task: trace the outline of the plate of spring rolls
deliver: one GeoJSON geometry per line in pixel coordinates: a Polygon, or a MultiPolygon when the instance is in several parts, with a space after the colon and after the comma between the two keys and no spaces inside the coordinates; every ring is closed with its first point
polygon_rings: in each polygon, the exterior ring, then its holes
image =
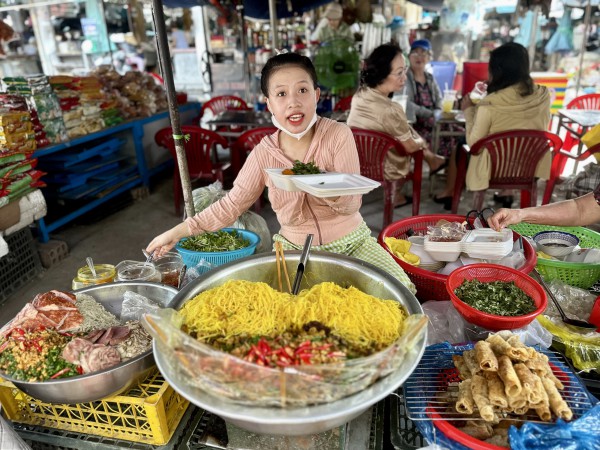
{"type": "MultiPolygon", "coordinates": [[[[472,345],[452,347],[454,352],[441,352],[439,359],[436,354],[427,360],[427,349],[423,359],[429,367],[419,374],[421,384],[433,384],[423,389],[427,392],[423,402],[412,405],[407,402],[409,417],[414,420],[429,419],[445,435],[466,445],[470,448],[493,449],[508,447],[508,430],[511,425],[519,426],[526,421],[553,422],[558,418],[568,421],[578,417],[593,406],[584,388],[552,352],[539,351],[522,343],[518,336],[506,331],[502,331],[472,345]],[[436,372],[428,382],[427,373],[436,372]],[[419,414],[418,407],[422,407],[424,414],[419,414]]],[[[410,377],[404,388],[410,397],[411,383],[410,377]]],[[[418,367],[413,375],[420,373],[418,367]]]]}

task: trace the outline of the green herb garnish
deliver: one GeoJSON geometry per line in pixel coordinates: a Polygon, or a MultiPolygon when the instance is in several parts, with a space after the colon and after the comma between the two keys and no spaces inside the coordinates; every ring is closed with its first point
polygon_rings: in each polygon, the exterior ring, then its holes
{"type": "Polygon", "coordinates": [[[314,162],[303,163],[298,160],[296,160],[291,170],[295,175],[314,174],[320,174],[321,172],[318,166],[315,165],[314,162]]]}
{"type": "Polygon", "coordinates": [[[497,281],[489,282],[482,282],[478,280],[465,280],[462,285],[455,289],[454,294],[461,300],[472,307],[486,313],[502,316],[520,316],[534,311],[536,308],[534,301],[521,289],[512,282],[497,281]]]}
{"type": "Polygon", "coordinates": [[[243,248],[248,247],[250,244],[249,240],[245,239],[235,230],[230,232],[221,230],[220,231],[203,233],[199,235],[190,237],[183,241],[180,245],[183,248],[189,250],[203,252],[220,252],[237,250],[243,248]]]}

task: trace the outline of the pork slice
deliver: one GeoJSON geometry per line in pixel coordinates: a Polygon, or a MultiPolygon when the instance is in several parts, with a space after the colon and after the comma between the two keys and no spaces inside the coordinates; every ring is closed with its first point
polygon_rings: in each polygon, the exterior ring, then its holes
{"type": "Polygon", "coordinates": [[[113,331],[112,336],[110,340],[110,345],[116,345],[126,340],[129,336],[130,332],[130,328],[126,326],[114,326],[116,327],[112,327],[113,331]]]}
{"type": "Polygon", "coordinates": [[[21,325],[27,321],[31,321],[37,318],[38,312],[35,308],[31,303],[26,303],[22,309],[18,312],[14,318],[3,326],[0,330],[0,336],[4,337],[7,335],[15,328],[21,327],[21,325]]]}
{"type": "Polygon", "coordinates": [[[63,359],[70,363],[75,364],[80,364],[80,360],[81,354],[87,352],[92,348],[93,344],[86,340],[81,338],[75,338],[67,344],[63,350],[62,355],[63,359]]]}
{"type": "Polygon", "coordinates": [[[69,311],[66,315],[63,321],[57,329],[59,331],[63,332],[72,331],[76,331],[80,328],[84,321],[83,315],[78,311],[69,311]]]}
{"type": "Polygon", "coordinates": [[[81,365],[85,373],[95,372],[109,368],[117,364],[121,361],[120,355],[115,348],[108,346],[94,344],[90,350],[81,354],[81,365]]]}
{"type": "Polygon", "coordinates": [[[31,303],[40,311],[61,310],[71,311],[72,310],[77,311],[77,308],[74,302],[69,296],[68,294],[57,291],[52,291],[42,294],[38,294],[31,303]],[[64,295],[56,295],[60,293],[64,295]]]}
{"type": "Polygon", "coordinates": [[[92,343],[96,343],[99,338],[103,335],[105,330],[99,329],[101,330],[94,330],[87,334],[87,335],[83,338],[92,343]]]}
{"type": "Polygon", "coordinates": [[[113,327],[109,327],[111,328],[106,329],[103,334],[96,342],[96,344],[108,345],[109,344],[113,334],[113,327]]]}
{"type": "Polygon", "coordinates": [[[63,299],[75,305],[77,299],[75,294],[56,290],[51,290],[50,292],[56,297],[62,298],[63,299]]]}

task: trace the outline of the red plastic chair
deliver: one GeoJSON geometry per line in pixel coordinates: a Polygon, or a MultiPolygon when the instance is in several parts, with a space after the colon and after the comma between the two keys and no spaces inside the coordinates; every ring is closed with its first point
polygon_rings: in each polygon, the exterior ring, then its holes
{"type": "Polygon", "coordinates": [[[578,161],[584,161],[591,156],[595,154],[600,154],[600,143],[591,147],[578,156],[562,150],[556,154],[554,161],[553,160],[552,175],[545,190],[543,204],[549,203],[555,186],[565,164],[569,158],[578,161]]]}
{"type": "Polygon", "coordinates": [[[347,97],[340,98],[336,103],[334,107],[334,111],[349,111],[351,107],[351,104],[353,96],[345,96],[347,97]]]}
{"type": "MultiPolygon", "coordinates": [[[[223,171],[230,166],[230,162],[220,163],[216,158],[216,152],[213,157],[213,151],[216,150],[216,145],[220,145],[224,148],[228,148],[229,145],[227,140],[215,132],[196,126],[188,126],[181,126],[183,135],[189,135],[189,141],[184,141],[187,159],[188,171],[192,182],[201,179],[206,179],[213,182],[219,180],[223,184],[223,171]]],[[[173,183],[175,210],[177,215],[181,214],[181,199],[183,195],[181,181],[173,137],[173,133],[172,128],[168,127],[160,130],[155,134],[155,142],[160,146],[168,149],[175,162],[173,177],[173,183]]]]}
{"type": "MultiPolygon", "coordinates": [[[[568,109],[593,110],[600,110],[600,94],[587,94],[575,98],[565,107],[568,109]]],[[[562,149],[569,152],[573,147],[579,143],[579,138],[568,131],[563,144],[562,149]]],[[[581,133],[581,128],[579,128],[577,132],[581,133]]],[[[566,163],[566,159],[562,160],[566,163]]],[[[561,171],[564,167],[564,163],[561,171]]]]}
{"type": "MultiPolygon", "coordinates": [[[[232,149],[232,167],[236,175],[237,175],[247,156],[254,148],[265,136],[273,134],[277,131],[277,127],[258,127],[244,132],[234,143],[232,149]]],[[[264,203],[262,194],[261,197],[255,202],[254,207],[255,212],[260,212],[264,203]]]]}
{"type": "MultiPolygon", "coordinates": [[[[465,185],[467,166],[467,153],[478,155],[486,148],[491,158],[491,175],[488,189],[521,189],[521,207],[535,206],[537,202],[537,180],[535,172],[538,163],[549,151],[553,152],[553,158],[560,149],[563,141],[555,134],[537,130],[511,130],[493,134],[479,140],[469,150],[469,146],[465,145],[459,155],[457,175],[452,203],[452,213],[456,214],[462,191],[465,185]]],[[[485,190],[474,192],[473,209],[481,210],[485,194],[485,190]]],[[[545,189],[550,188],[548,182],[545,189]]]]}
{"type": "MultiPolygon", "coordinates": [[[[200,114],[198,122],[203,118],[207,110],[211,112],[213,116],[215,116],[222,112],[229,110],[247,110],[251,109],[243,99],[239,97],[231,95],[221,95],[213,98],[203,104],[200,114]]],[[[242,130],[242,128],[238,126],[223,126],[216,129],[213,131],[227,131],[238,132],[242,130]]]]}
{"type": "Polygon", "coordinates": [[[412,214],[415,216],[419,214],[421,186],[422,182],[422,172],[423,152],[419,151],[412,153],[408,153],[400,142],[389,134],[377,131],[356,128],[352,128],[359,155],[361,175],[382,183],[384,190],[384,209],[383,228],[391,223],[393,218],[393,193],[407,181],[412,180],[413,184],[413,195],[412,214]],[[384,178],[384,161],[389,150],[394,150],[401,156],[405,156],[414,159],[414,168],[404,179],[389,181],[384,178]]]}

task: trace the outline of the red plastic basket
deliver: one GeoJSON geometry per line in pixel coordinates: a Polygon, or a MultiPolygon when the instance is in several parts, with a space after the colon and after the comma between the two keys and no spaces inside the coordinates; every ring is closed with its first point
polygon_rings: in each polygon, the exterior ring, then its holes
{"type": "Polygon", "coordinates": [[[545,291],[539,283],[525,274],[514,269],[494,264],[473,264],[458,268],[449,275],[446,281],[446,287],[452,302],[459,313],[469,322],[489,330],[509,330],[523,327],[533,321],[535,317],[543,312],[547,305],[547,297],[545,291]],[[501,281],[512,281],[532,299],[537,308],[533,312],[519,316],[502,316],[486,313],[476,309],[463,302],[454,294],[454,290],[460,286],[464,281],[474,279],[484,282],[501,281]]]}
{"type": "MultiPolygon", "coordinates": [[[[389,225],[382,230],[378,237],[378,241],[392,256],[398,264],[402,267],[416,287],[417,291],[416,297],[422,302],[430,300],[451,300],[446,288],[445,283],[448,276],[422,269],[411,265],[397,258],[388,248],[383,239],[389,237],[404,239],[408,238],[407,231],[410,229],[418,234],[426,234],[428,226],[432,226],[441,220],[446,220],[450,222],[463,222],[466,216],[449,214],[445,215],[439,215],[421,215],[400,220],[389,225]]],[[[524,265],[518,270],[523,273],[528,274],[535,268],[537,261],[537,256],[533,248],[526,239],[523,239],[524,254],[526,261],[524,265]]],[[[513,241],[519,237],[519,233],[513,232],[513,241]]]]}

